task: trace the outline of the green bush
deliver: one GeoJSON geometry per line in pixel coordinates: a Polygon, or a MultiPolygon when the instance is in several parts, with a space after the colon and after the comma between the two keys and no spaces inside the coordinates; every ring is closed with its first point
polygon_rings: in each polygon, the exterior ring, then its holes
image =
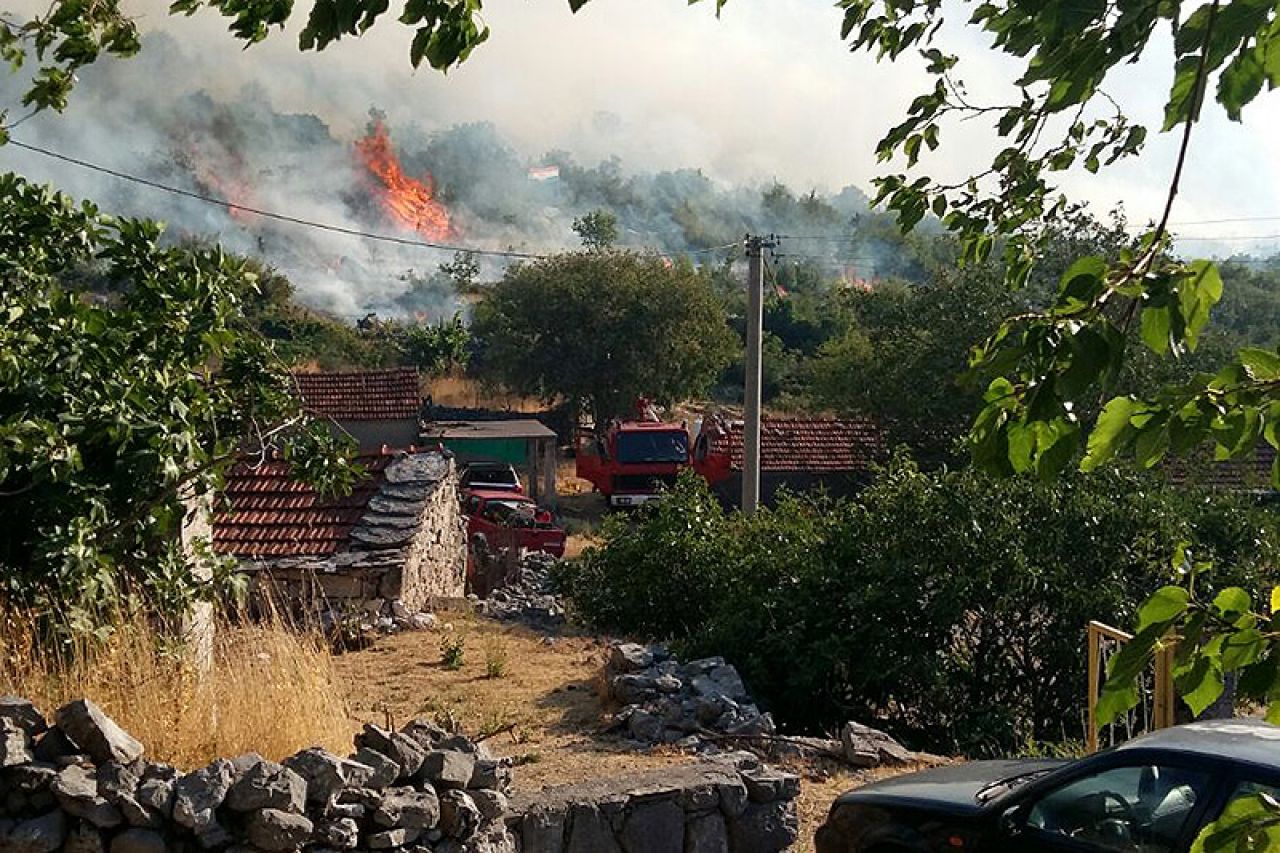
{"type": "Polygon", "coordinates": [[[1149,477],[1114,471],[1048,484],[1025,479],[997,480],[972,471],[926,473],[898,458],[854,502],[788,499],[750,518],[723,511],[697,478],[684,478],[664,501],[637,519],[609,519],[603,531],[604,544],[563,569],[562,580],[581,618],[598,628],[673,641],[685,654],[722,654],[738,665],[757,697],[791,730],[816,730],[852,719],[880,722],[922,748],[986,755],[1014,751],[1022,743],[1082,738],[1086,624],[1091,618],[1129,626],[1142,599],[1169,574],[1169,543],[1185,540],[1220,567],[1216,581],[1256,586],[1259,571],[1275,556],[1276,530],[1271,514],[1236,498],[1175,491],[1149,477]]]}

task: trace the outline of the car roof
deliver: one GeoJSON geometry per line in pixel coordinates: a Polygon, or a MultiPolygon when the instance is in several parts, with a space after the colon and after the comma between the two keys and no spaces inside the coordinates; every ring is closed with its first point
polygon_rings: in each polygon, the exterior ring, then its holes
{"type": "Polygon", "coordinates": [[[683,425],[679,423],[658,422],[650,421],[626,421],[619,424],[619,429],[626,431],[647,431],[676,432],[687,433],[687,428],[683,425]]]}
{"type": "Polygon", "coordinates": [[[526,496],[514,492],[494,489],[468,489],[466,494],[488,500],[500,500],[515,501],[532,504],[535,502],[526,496]]]}
{"type": "Polygon", "coordinates": [[[473,469],[482,469],[484,468],[493,469],[514,470],[514,466],[506,462],[490,460],[479,460],[468,462],[465,466],[468,470],[473,469]]]}
{"type": "Polygon", "coordinates": [[[1280,727],[1254,718],[1201,721],[1155,731],[1130,740],[1116,748],[1117,753],[1137,749],[1156,749],[1193,755],[1222,758],[1240,762],[1280,767],[1280,727]]]}

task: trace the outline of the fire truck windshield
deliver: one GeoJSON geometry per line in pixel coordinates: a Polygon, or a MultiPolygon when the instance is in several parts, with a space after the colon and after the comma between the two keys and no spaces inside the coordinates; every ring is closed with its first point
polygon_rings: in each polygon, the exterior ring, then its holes
{"type": "Polygon", "coordinates": [[[619,432],[616,441],[616,460],[621,463],[643,464],[662,463],[686,463],[688,459],[688,435],[681,431],[638,431],[636,432],[619,432]]]}

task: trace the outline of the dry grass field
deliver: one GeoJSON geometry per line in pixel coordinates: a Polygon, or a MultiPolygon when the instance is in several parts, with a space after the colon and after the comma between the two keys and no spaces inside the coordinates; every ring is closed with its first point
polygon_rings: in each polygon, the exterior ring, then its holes
{"type": "Polygon", "coordinates": [[[0,609],[0,693],[28,697],[47,715],[69,700],[87,697],[103,707],[120,725],[143,743],[150,757],[190,769],[216,758],[254,751],[276,760],[315,743],[345,755],[350,748],[351,722],[346,703],[347,689],[322,638],[274,621],[247,626],[224,623],[217,626],[212,666],[205,669],[142,618],[117,617],[108,638],[93,641],[82,636],[54,647],[38,645],[30,627],[33,622],[19,611],[0,609]]]}
{"type": "MultiPolygon", "coordinates": [[[[607,643],[597,638],[568,636],[549,641],[527,629],[482,618],[466,612],[438,614],[452,625],[452,632],[410,632],[383,638],[370,648],[337,657],[335,667],[349,688],[348,701],[356,722],[401,723],[417,715],[427,715],[476,737],[491,734],[485,741],[496,753],[517,758],[516,785],[526,791],[549,785],[568,784],[615,773],[686,762],[692,759],[675,751],[635,752],[601,729],[605,713],[600,677],[607,643]],[[463,665],[451,670],[442,663],[441,636],[460,636],[464,644],[463,665]],[[497,654],[506,662],[502,676],[492,677],[487,662],[497,654]]],[[[811,851],[813,834],[836,795],[875,776],[830,762],[794,762],[789,767],[803,777],[802,792],[798,807],[802,832],[796,851],[811,851]]]]}

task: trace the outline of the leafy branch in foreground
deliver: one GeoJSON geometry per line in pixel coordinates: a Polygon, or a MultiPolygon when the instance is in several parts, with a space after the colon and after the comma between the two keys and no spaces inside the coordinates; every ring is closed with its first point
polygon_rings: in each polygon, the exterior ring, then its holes
{"type": "MultiPolygon", "coordinates": [[[[162,611],[181,612],[192,599],[214,591],[182,550],[179,533],[192,503],[214,493],[229,465],[281,453],[317,488],[337,492],[349,489],[358,471],[342,442],[325,425],[303,417],[288,374],[263,339],[241,327],[241,305],[257,284],[246,263],[215,248],[184,249],[160,246],[161,228],[154,222],[116,219],[12,175],[0,176],[0,419],[0,583],[0,599],[64,615],[71,624],[93,625],[94,615],[124,595],[141,595],[162,611]],[[92,293],[76,285],[95,281],[92,293]]],[[[205,554],[203,560],[214,573],[220,567],[205,554]]]]}

